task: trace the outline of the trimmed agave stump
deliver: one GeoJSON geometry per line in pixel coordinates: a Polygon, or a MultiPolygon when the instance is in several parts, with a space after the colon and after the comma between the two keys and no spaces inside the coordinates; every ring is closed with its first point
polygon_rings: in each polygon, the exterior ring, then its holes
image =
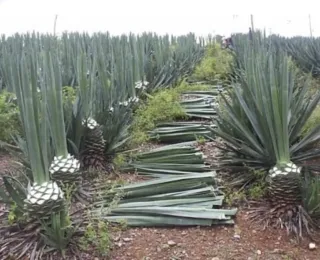
{"type": "Polygon", "coordinates": [[[286,228],[288,232],[292,232],[301,237],[304,228],[310,236],[310,226],[314,226],[314,223],[303,207],[301,181],[301,168],[290,162],[283,165],[277,165],[270,170],[267,178],[268,184],[268,204],[253,210],[251,215],[253,220],[255,220],[259,223],[264,223],[264,227],[271,226],[278,228],[286,228]]]}
{"type": "Polygon", "coordinates": [[[39,185],[36,183],[28,186],[28,190],[27,197],[24,202],[25,202],[25,209],[27,214],[32,217],[36,217],[41,218],[49,216],[54,213],[61,211],[64,207],[64,196],[63,192],[59,187],[56,182],[48,181],[50,182],[45,182],[39,185]]]}
{"type": "Polygon", "coordinates": [[[281,225],[291,223],[298,212],[299,208],[302,204],[302,200],[301,179],[300,173],[301,169],[294,164],[290,162],[282,166],[276,166],[269,171],[269,183],[268,192],[270,204],[271,208],[274,213],[273,217],[276,222],[279,221],[281,225]]]}
{"type": "Polygon", "coordinates": [[[52,162],[49,170],[51,174],[51,178],[58,183],[60,187],[72,187],[76,189],[81,185],[82,181],[82,177],[79,170],[80,170],[80,162],[73,156],[69,154],[65,157],[61,156],[54,157],[54,158],[53,162],[52,162]]]}
{"type": "Polygon", "coordinates": [[[104,152],[106,143],[103,136],[102,126],[100,126],[94,119],[90,118],[82,122],[86,129],[84,144],[83,150],[81,154],[81,165],[82,169],[86,170],[107,171],[107,164],[104,152]]]}

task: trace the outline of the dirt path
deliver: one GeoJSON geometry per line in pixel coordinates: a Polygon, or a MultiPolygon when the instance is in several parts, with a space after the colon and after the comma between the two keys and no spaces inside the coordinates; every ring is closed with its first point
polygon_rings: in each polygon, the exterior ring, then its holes
{"type": "Polygon", "coordinates": [[[311,250],[308,248],[309,242],[306,238],[299,246],[294,239],[288,237],[284,231],[271,230],[261,231],[257,227],[247,224],[245,212],[239,212],[236,221],[237,225],[227,227],[219,226],[207,228],[200,227],[184,228],[142,228],[130,229],[114,235],[114,247],[109,259],[116,260],[203,260],[303,260],[320,260],[320,255],[319,249],[311,250]]]}

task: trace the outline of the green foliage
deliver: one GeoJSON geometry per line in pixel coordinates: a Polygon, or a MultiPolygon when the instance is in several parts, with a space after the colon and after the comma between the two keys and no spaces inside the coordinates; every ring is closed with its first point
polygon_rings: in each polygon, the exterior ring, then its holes
{"type": "Polygon", "coordinates": [[[64,86],[62,90],[63,96],[63,100],[64,104],[73,103],[75,101],[76,97],[76,89],[72,87],[68,86],[64,86]]]}
{"type": "Polygon", "coordinates": [[[90,222],[87,226],[84,235],[85,236],[80,239],[80,246],[83,250],[87,250],[93,247],[98,254],[102,256],[107,256],[111,247],[111,239],[110,237],[108,224],[102,221],[97,221],[99,222],[90,222]]]}
{"type": "Polygon", "coordinates": [[[254,176],[255,181],[249,185],[244,188],[243,187],[239,189],[234,188],[233,189],[231,184],[227,189],[226,192],[227,194],[226,199],[226,203],[230,206],[236,205],[240,203],[244,202],[248,200],[257,200],[261,199],[264,195],[266,195],[267,188],[267,184],[265,181],[265,171],[261,170],[257,170],[251,169],[250,171],[250,175],[254,176]]]}
{"type": "Polygon", "coordinates": [[[199,136],[196,138],[199,145],[204,145],[205,144],[207,140],[202,136],[199,136]]]}
{"type": "Polygon", "coordinates": [[[231,66],[233,61],[233,58],[229,51],[222,49],[220,45],[216,43],[208,46],[205,55],[203,59],[200,63],[196,68],[192,77],[197,80],[206,80],[214,82],[219,82],[227,80],[231,70],[231,66]]]}
{"type": "Polygon", "coordinates": [[[320,125],[320,106],[318,105],[312,113],[311,115],[305,124],[302,129],[302,134],[301,132],[302,137],[306,136],[308,133],[316,127],[320,125]]]}
{"type": "Polygon", "coordinates": [[[132,138],[132,144],[136,144],[143,143],[148,140],[147,132],[155,128],[156,124],[160,122],[167,121],[172,121],[177,118],[186,116],[179,102],[180,94],[177,89],[167,89],[162,91],[156,92],[153,97],[148,99],[146,103],[141,105],[136,111],[133,123],[132,138]]]}
{"type": "Polygon", "coordinates": [[[124,165],[125,165],[126,161],[126,156],[123,154],[119,153],[114,157],[113,162],[116,169],[122,168],[120,167],[124,165]]]}
{"type": "Polygon", "coordinates": [[[154,129],[158,123],[163,122],[169,122],[179,118],[186,118],[186,115],[182,107],[179,102],[181,94],[187,91],[196,90],[209,90],[209,86],[205,85],[190,85],[184,82],[183,81],[180,85],[174,88],[166,89],[154,92],[153,96],[151,96],[147,99],[145,103],[140,106],[135,112],[131,134],[132,136],[131,142],[131,146],[141,144],[149,140],[148,132],[154,129]]]}
{"type": "Polygon", "coordinates": [[[246,194],[244,190],[240,191],[232,191],[227,189],[225,201],[227,205],[231,207],[232,206],[238,205],[242,202],[246,200],[246,194]]]}
{"type": "Polygon", "coordinates": [[[311,172],[307,170],[304,175],[304,181],[302,182],[303,198],[303,203],[304,207],[310,215],[316,219],[319,219],[320,215],[320,176],[311,172]]]}
{"type": "Polygon", "coordinates": [[[15,103],[13,102],[14,94],[7,92],[3,92],[0,96],[0,140],[5,142],[12,143],[12,136],[16,135],[21,133],[21,126],[19,118],[19,110],[15,103]]]}
{"type": "MultiPolygon", "coordinates": [[[[14,103],[15,98],[15,94],[5,91],[0,94],[0,140],[7,143],[12,143],[12,136],[18,135],[22,135],[21,123],[19,117],[19,109],[15,102],[14,103]]],[[[76,95],[76,89],[69,87],[63,87],[63,98],[64,104],[66,104],[74,102],[76,95]]]]}

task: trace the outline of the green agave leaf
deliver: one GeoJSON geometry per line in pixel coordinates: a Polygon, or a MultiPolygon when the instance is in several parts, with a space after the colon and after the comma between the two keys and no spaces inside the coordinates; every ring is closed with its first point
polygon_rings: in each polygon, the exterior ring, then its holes
{"type": "Polygon", "coordinates": [[[5,188],[8,193],[10,198],[15,202],[20,209],[23,209],[24,205],[24,200],[26,197],[26,191],[23,185],[16,179],[12,177],[6,176],[4,176],[3,179],[5,188]]]}

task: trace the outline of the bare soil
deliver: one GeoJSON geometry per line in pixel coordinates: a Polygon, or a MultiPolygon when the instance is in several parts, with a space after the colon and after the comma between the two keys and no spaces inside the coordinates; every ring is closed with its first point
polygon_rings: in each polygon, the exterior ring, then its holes
{"type": "Polygon", "coordinates": [[[183,228],[136,228],[127,230],[115,235],[114,247],[110,255],[110,259],[115,260],[188,260],[262,260],[320,260],[319,249],[309,250],[309,239],[304,239],[299,245],[297,240],[292,237],[288,237],[284,230],[276,230],[270,229],[262,231],[259,227],[249,223],[246,218],[246,211],[240,211],[237,215],[236,226],[197,227],[183,228]]]}

